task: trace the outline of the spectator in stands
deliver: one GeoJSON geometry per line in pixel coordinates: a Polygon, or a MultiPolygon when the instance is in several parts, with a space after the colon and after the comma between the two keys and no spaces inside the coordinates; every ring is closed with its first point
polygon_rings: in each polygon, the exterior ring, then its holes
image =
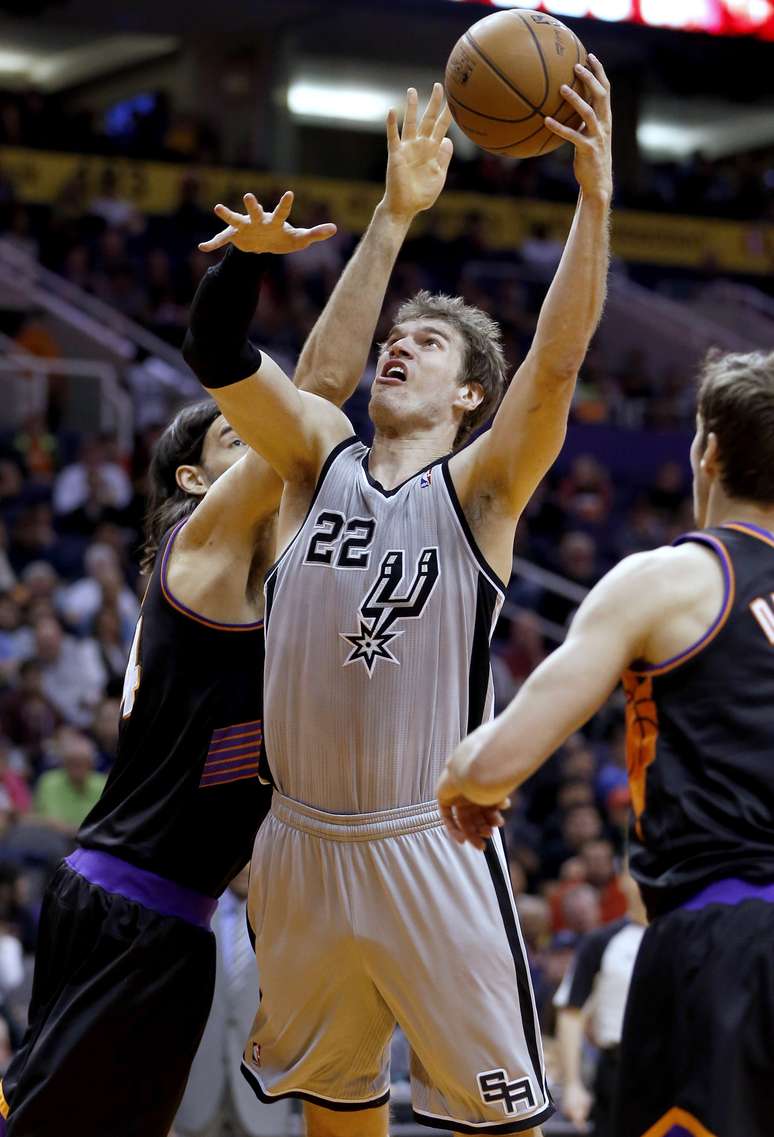
{"type": "Polygon", "coordinates": [[[8,680],[14,675],[21,660],[29,655],[32,638],[28,629],[22,626],[22,612],[14,596],[10,591],[4,592],[0,591],[0,683],[4,678],[8,680]]]}
{"type": "Polygon", "coordinates": [[[59,516],[70,515],[95,504],[100,507],[96,512],[100,517],[105,510],[121,511],[127,508],[132,498],[132,486],[125,470],[115,462],[107,458],[105,440],[91,436],[83,439],[78,460],[61,471],[55,482],[53,492],[53,503],[55,511],[59,516]]]}
{"type": "Polygon", "coordinates": [[[587,841],[581,848],[579,856],[584,868],[585,880],[597,890],[600,903],[600,921],[604,924],[620,918],[624,915],[627,909],[627,901],[621,885],[615,862],[614,849],[612,843],[604,837],[587,841]]]}
{"type": "MultiPolygon", "coordinates": [[[[565,533],[559,544],[558,555],[555,570],[569,581],[586,589],[592,587],[599,575],[598,552],[596,543],[592,537],[586,533],[576,530],[565,533]]],[[[581,601],[556,593],[546,591],[541,598],[539,605],[540,614],[557,625],[565,627],[581,601]]]]}
{"type": "Polygon", "coordinates": [[[35,623],[35,656],[42,669],[42,691],[65,721],[77,726],[88,726],[106,684],[107,676],[96,646],[92,640],[77,640],[65,634],[59,621],[51,617],[43,617],[35,623]]]}
{"type": "Polygon", "coordinates": [[[559,834],[545,841],[541,850],[541,860],[545,875],[550,879],[556,879],[561,865],[567,860],[577,854],[586,842],[601,837],[603,832],[603,824],[598,810],[592,805],[579,804],[569,808],[561,818],[559,834]]]}
{"type": "Polygon", "coordinates": [[[117,752],[120,715],[120,699],[116,696],[110,696],[102,699],[95,711],[90,728],[90,735],[96,745],[96,769],[102,773],[108,773],[114,762],[117,752]]]}
{"type": "Polygon", "coordinates": [[[0,791],[6,795],[11,809],[17,817],[29,812],[32,800],[28,785],[24,778],[14,766],[14,753],[10,738],[0,734],[0,791]]]}
{"type": "Polygon", "coordinates": [[[601,922],[601,907],[598,891],[590,884],[578,883],[571,888],[563,895],[561,903],[562,927],[556,931],[568,930],[577,934],[584,934],[599,926],[601,922]]]}
{"type": "MultiPolygon", "coordinates": [[[[93,627],[100,611],[106,606],[113,608],[119,621],[118,644],[128,646],[139,614],[139,606],[135,595],[125,582],[119,558],[114,548],[106,544],[95,542],[87,550],[84,558],[85,576],[67,588],[61,598],[60,611],[67,625],[82,633],[93,627]]],[[[118,669],[123,670],[123,664],[118,669]]]]}
{"type": "Polygon", "coordinates": [[[62,727],[56,741],[55,750],[61,762],[61,768],[52,769],[41,775],[35,791],[34,806],[37,818],[56,831],[73,839],[81,823],[100,797],[106,780],[105,775],[95,771],[96,747],[92,740],[81,732],[68,727],[62,727]]]}
{"type": "Polygon", "coordinates": [[[0,592],[5,593],[12,589],[16,581],[15,574],[11,566],[7,551],[7,531],[4,522],[0,519],[0,592]]]}
{"type": "Polygon", "coordinates": [[[43,667],[36,659],[28,659],[20,663],[16,685],[11,687],[0,695],[0,728],[14,744],[22,749],[31,768],[36,771],[42,763],[44,744],[54,733],[63,721],[59,712],[43,690],[43,667]]]}
{"type": "Polygon", "coordinates": [[[116,174],[110,167],[106,167],[103,172],[98,193],[89,204],[88,211],[91,215],[99,218],[109,227],[130,232],[140,232],[144,226],[144,220],[132,202],[120,194],[116,174]]]}
{"type": "Polygon", "coordinates": [[[110,694],[119,693],[122,688],[133,627],[128,629],[128,635],[125,635],[117,604],[108,602],[100,608],[93,622],[92,629],[94,638],[106,676],[105,691],[110,694]]]}

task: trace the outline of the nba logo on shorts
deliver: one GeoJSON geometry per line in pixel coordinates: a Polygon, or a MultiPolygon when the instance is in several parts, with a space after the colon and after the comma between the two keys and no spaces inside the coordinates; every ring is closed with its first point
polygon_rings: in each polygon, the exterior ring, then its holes
{"type": "Polygon", "coordinates": [[[252,1058],[254,1065],[261,1067],[261,1045],[257,1043],[253,1043],[252,1052],[252,1058]]]}
{"type": "Polygon", "coordinates": [[[420,488],[427,488],[432,485],[432,469],[427,471],[421,476],[420,481],[420,488]]]}
{"type": "Polygon", "coordinates": [[[501,1102],[505,1113],[511,1115],[535,1108],[536,1102],[530,1078],[526,1077],[509,1081],[506,1071],[501,1068],[477,1074],[477,1079],[481,1098],[487,1105],[501,1102]]]}

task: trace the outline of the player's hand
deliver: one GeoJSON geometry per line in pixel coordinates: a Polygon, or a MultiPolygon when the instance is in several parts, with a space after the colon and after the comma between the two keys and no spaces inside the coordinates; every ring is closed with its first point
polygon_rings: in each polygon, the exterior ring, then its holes
{"type": "Polygon", "coordinates": [[[446,137],[452,117],[444,96],[443,85],[436,83],[424,114],[418,124],[416,89],[408,89],[402,132],[398,131],[396,111],[391,108],[387,120],[388,160],[384,204],[388,211],[398,217],[411,220],[417,214],[432,207],[443,189],[453,150],[453,142],[446,137]]]}
{"type": "Polygon", "coordinates": [[[243,252],[285,254],[299,251],[316,242],[328,239],[337,233],[336,225],[332,223],[321,224],[309,229],[293,227],[288,221],[294,198],[293,191],[285,191],[273,212],[265,212],[252,193],[245,194],[243,200],[247,212],[243,214],[232,211],[222,204],[215,205],[213,213],[228,226],[211,239],[200,243],[198,247],[200,251],[211,252],[230,244],[243,252]]]}
{"type": "Polygon", "coordinates": [[[473,789],[464,775],[474,758],[482,752],[487,734],[486,728],[481,728],[465,738],[445,767],[437,788],[437,795],[440,812],[449,835],[459,844],[470,843],[479,850],[483,850],[496,829],[504,825],[503,811],[510,805],[510,800],[500,789],[490,790],[473,789]]]}
{"type": "Polygon", "coordinates": [[[585,197],[603,197],[608,203],[612,194],[612,157],[611,142],[612,120],[610,96],[610,84],[601,63],[594,55],[588,55],[588,68],[578,63],[574,70],[586,87],[586,99],[567,85],[561,86],[562,97],[582,116],[581,129],[575,130],[550,117],[545,118],[545,125],[556,135],[571,142],[575,148],[574,172],[585,197]]]}
{"type": "Polygon", "coordinates": [[[582,1132],[586,1132],[588,1128],[587,1121],[591,1110],[592,1102],[591,1096],[583,1084],[579,1082],[573,1082],[566,1085],[563,1090],[561,1100],[561,1112],[582,1132]]]}

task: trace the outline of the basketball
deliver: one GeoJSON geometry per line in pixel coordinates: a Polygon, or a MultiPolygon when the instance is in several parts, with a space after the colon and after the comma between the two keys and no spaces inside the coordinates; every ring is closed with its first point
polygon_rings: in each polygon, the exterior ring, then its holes
{"type": "Polygon", "coordinates": [[[450,54],[445,73],[445,86],[448,102],[455,120],[463,132],[480,147],[492,153],[522,158],[538,156],[554,150],[564,142],[544,125],[544,117],[550,116],[575,129],[581,124],[580,116],[562,97],[560,89],[564,83],[583,93],[583,85],[573,70],[577,63],[586,64],[587,53],[577,36],[555,17],[527,9],[513,9],[488,16],[472,25],[459,40],[450,54]]]}

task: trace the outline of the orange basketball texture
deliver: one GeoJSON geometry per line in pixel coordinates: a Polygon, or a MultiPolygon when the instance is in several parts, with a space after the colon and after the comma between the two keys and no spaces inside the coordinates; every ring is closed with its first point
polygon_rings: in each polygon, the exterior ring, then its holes
{"type": "Polygon", "coordinates": [[[479,146],[492,153],[523,158],[548,153],[564,142],[544,126],[543,119],[548,115],[577,130],[581,118],[560,94],[560,86],[565,83],[584,94],[585,88],[574,72],[575,63],[587,64],[587,51],[572,31],[554,17],[528,9],[510,9],[479,20],[461,37],[450,54],[445,73],[445,88],[449,105],[455,120],[464,133],[479,146]]]}

